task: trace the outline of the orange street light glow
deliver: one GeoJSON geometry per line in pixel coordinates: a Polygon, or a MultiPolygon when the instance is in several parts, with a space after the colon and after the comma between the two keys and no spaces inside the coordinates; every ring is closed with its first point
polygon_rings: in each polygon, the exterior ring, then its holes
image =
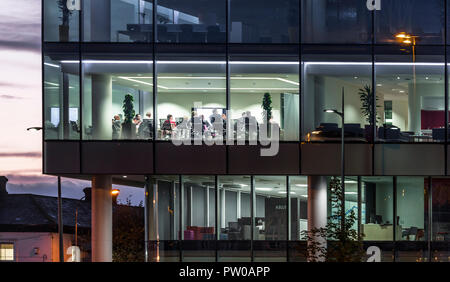
{"type": "Polygon", "coordinates": [[[119,189],[113,189],[111,192],[112,195],[114,196],[119,195],[120,191],[119,189]]]}

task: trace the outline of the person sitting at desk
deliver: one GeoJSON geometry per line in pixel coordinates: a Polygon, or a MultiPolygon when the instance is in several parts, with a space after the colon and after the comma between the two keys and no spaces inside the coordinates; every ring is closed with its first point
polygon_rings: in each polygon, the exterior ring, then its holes
{"type": "Polygon", "coordinates": [[[167,118],[164,122],[161,129],[162,129],[163,137],[164,138],[171,136],[172,134],[173,129],[176,127],[176,124],[174,120],[173,121],[173,117],[170,113],[169,115],[168,113],[167,118]]]}

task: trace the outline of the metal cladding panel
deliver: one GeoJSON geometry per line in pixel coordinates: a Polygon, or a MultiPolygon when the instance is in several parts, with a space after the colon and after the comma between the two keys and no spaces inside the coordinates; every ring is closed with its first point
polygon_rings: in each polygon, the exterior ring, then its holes
{"type": "Polygon", "coordinates": [[[45,141],[44,144],[44,173],[49,174],[80,174],[80,146],[79,142],[55,141],[45,141]]]}
{"type": "Polygon", "coordinates": [[[375,175],[397,175],[401,176],[414,175],[445,175],[445,147],[441,144],[375,144],[375,175]]]}
{"type": "Polygon", "coordinates": [[[222,145],[215,145],[211,146],[203,145],[183,145],[177,146],[169,142],[161,142],[156,143],[155,156],[155,174],[226,174],[226,146],[222,145]]]}
{"type": "MultiPolygon", "coordinates": [[[[301,145],[301,163],[302,175],[341,175],[341,144],[319,144],[309,143],[301,145]]],[[[345,144],[345,171],[346,175],[372,175],[372,150],[370,144],[345,144]]]]}
{"type": "Polygon", "coordinates": [[[85,174],[153,174],[153,144],[150,142],[103,142],[84,142],[82,145],[82,173],[85,174]]]}
{"type": "Polygon", "coordinates": [[[300,147],[299,144],[291,143],[280,143],[279,150],[277,154],[273,156],[261,156],[261,151],[262,147],[260,146],[241,145],[229,146],[229,174],[256,174],[279,175],[300,175],[300,160],[299,151],[300,147]]]}

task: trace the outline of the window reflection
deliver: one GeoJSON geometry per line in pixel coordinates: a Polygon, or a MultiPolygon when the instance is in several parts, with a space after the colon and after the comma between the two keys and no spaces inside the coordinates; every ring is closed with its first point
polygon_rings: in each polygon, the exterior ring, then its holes
{"type": "Polygon", "coordinates": [[[394,228],[396,228],[397,241],[401,238],[401,230],[398,226],[394,224],[393,205],[393,177],[362,177],[362,195],[361,212],[362,216],[361,221],[361,233],[364,234],[363,240],[368,241],[393,241],[394,232],[394,228]]]}
{"type": "Polygon", "coordinates": [[[78,140],[80,137],[80,98],[79,75],[79,64],[77,59],[77,55],[68,53],[61,56],[61,54],[47,54],[44,59],[44,138],[47,140],[53,140],[57,139],[62,140],[78,140]],[[68,63],[71,59],[74,63],[68,63]]]}
{"type": "Polygon", "coordinates": [[[310,142],[332,142],[341,140],[342,121],[340,116],[334,113],[324,112],[329,109],[342,112],[342,91],[344,95],[345,125],[344,123],[345,138],[347,142],[365,142],[373,140],[373,121],[374,115],[380,116],[379,110],[373,111],[373,94],[371,60],[371,54],[369,48],[358,46],[351,46],[352,53],[348,53],[348,48],[320,46],[321,47],[304,47],[302,65],[304,74],[302,84],[303,94],[303,138],[310,142]]]}
{"type": "Polygon", "coordinates": [[[153,108],[152,65],[151,54],[108,54],[104,55],[86,54],[83,60],[84,81],[83,102],[83,140],[100,140],[143,139],[153,139],[153,108]]]}
{"type": "Polygon", "coordinates": [[[222,0],[199,0],[192,2],[187,2],[183,0],[158,0],[157,21],[158,25],[157,30],[158,42],[197,43],[220,43],[225,42],[226,37],[225,12],[225,2],[222,0]]]}
{"type": "Polygon", "coordinates": [[[385,142],[441,142],[445,140],[445,101],[444,80],[445,72],[443,48],[437,47],[405,46],[399,47],[376,47],[376,82],[378,103],[379,109],[382,113],[377,121],[377,140],[385,142]]]}
{"type": "Polygon", "coordinates": [[[153,42],[153,5],[152,0],[83,0],[83,11],[84,19],[83,40],[86,42],[153,42]]]}

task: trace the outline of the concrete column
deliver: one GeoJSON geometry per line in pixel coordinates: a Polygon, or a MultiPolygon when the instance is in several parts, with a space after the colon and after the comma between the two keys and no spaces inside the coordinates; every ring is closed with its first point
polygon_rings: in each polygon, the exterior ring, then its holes
{"type": "Polygon", "coordinates": [[[421,128],[421,98],[419,93],[420,93],[417,88],[417,83],[415,86],[413,82],[408,85],[408,131],[412,131],[416,133],[417,134],[420,132],[421,128]]]}
{"type": "Polygon", "coordinates": [[[112,136],[112,121],[113,117],[112,108],[112,80],[111,76],[102,74],[92,74],[92,124],[93,130],[92,134],[94,140],[111,140],[112,136]]]}
{"type": "Polygon", "coordinates": [[[112,262],[112,197],[111,193],[112,185],[112,177],[109,175],[97,175],[92,177],[92,197],[91,220],[91,230],[92,236],[91,240],[92,248],[92,262],[112,262]]]}
{"type": "Polygon", "coordinates": [[[237,205],[237,209],[236,213],[237,215],[237,219],[241,218],[241,191],[237,191],[237,195],[236,199],[237,205]]]}
{"type": "Polygon", "coordinates": [[[225,200],[226,193],[224,188],[222,188],[220,192],[221,193],[220,196],[220,227],[222,228],[226,228],[226,198],[225,200]]]}
{"type": "MultiPolygon", "coordinates": [[[[327,184],[326,177],[320,176],[308,176],[308,231],[311,231],[313,229],[326,227],[327,221],[327,184]]],[[[326,245],[326,240],[323,238],[315,238],[316,242],[319,242],[326,245]]]]}
{"type": "Polygon", "coordinates": [[[96,0],[91,2],[91,6],[90,13],[91,11],[90,19],[91,37],[91,41],[104,42],[111,42],[111,0],[96,0]]]}

